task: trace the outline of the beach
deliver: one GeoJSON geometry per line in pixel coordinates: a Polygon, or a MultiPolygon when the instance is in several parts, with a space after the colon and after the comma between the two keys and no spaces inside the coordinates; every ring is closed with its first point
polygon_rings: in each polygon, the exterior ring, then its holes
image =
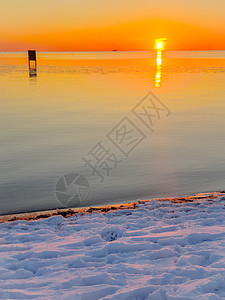
{"type": "Polygon", "coordinates": [[[224,214],[225,197],[223,193],[199,194],[192,197],[166,200],[139,201],[136,206],[124,207],[120,209],[112,209],[104,212],[96,210],[76,214],[65,218],[61,215],[30,220],[17,220],[0,224],[0,299],[150,299],[165,300],[180,299],[184,300],[195,299],[225,299],[225,275],[224,271],[225,259],[224,245],[225,241],[224,214]]]}

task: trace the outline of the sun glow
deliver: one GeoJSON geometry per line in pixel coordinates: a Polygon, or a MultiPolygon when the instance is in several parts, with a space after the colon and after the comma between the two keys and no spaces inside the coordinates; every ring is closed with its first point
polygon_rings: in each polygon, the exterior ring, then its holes
{"type": "Polygon", "coordinates": [[[155,50],[160,51],[164,50],[165,48],[165,44],[166,38],[157,38],[159,39],[155,39],[154,44],[155,44],[154,46],[155,50]]]}
{"type": "Polygon", "coordinates": [[[159,50],[163,48],[163,46],[162,42],[158,42],[156,45],[156,48],[159,50]]]}

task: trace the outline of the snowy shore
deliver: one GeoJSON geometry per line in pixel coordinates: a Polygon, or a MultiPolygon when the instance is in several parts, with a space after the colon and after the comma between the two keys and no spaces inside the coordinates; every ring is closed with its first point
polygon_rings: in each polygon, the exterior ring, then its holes
{"type": "Polygon", "coordinates": [[[211,195],[200,195],[192,201],[168,201],[155,201],[141,203],[134,209],[111,210],[105,214],[100,211],[94,211],[90,214],[77,214],[67,218],[60,215],[44,219],[7,222],[0,224],[0,299],[132,299],[154,299],[159,300],[186,299],[225,299],[225,196],[222,192],[211,195]]]}

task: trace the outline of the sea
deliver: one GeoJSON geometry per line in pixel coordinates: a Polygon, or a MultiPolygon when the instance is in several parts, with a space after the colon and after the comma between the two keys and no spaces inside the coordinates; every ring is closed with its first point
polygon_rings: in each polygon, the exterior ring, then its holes
{"type": "Polygon", "coordinates": [[[206,192],[221,191],[225,189],[225,51],[164,51],[160,52],[148,51],[110,51],[106,52],[37,52],[37,66],[32,62],[29,70],[27,52],[0,52],[0,215],[8,214],[74,207],[115,204],[147,199],[182,196],[206,192]]]}

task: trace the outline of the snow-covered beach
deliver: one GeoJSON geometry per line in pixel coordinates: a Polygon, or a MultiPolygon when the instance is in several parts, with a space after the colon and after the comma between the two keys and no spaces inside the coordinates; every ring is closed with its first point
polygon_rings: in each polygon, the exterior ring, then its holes
{"type": "Polygon", "coordinates": [[[137,208],[133,209],[111,210],[106,213],[95,211],[91,213],[79,214],[66,218],[60,215],[44,219],[7,222],[0,224],[0,249],[1,253],[0,264],[0,299],[153,299],[225,299],[225,198],[223,193],[216,193],[212,195],[200,195],[192,201],[155,201],[139,203],[137,208]]]}

